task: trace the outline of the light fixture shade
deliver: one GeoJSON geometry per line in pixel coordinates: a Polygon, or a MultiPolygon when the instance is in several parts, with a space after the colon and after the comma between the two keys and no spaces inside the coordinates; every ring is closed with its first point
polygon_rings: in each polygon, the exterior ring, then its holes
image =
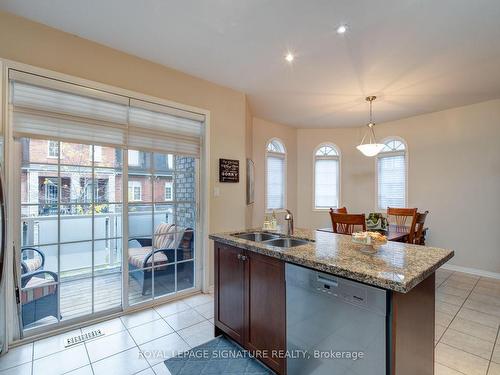
{"type": "Polygon", "coordinates": [[[384,144],[374,143],[370,143],[368,144],[361,144],[356,147],[362,154],[368,157],[372,157],[377,155],[383,149],[385,145],[384,144]]]}

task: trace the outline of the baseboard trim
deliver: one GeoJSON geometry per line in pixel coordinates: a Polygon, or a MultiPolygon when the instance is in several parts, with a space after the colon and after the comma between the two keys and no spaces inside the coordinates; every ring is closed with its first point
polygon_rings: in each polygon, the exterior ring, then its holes
{"type": "Polygon", "coordinates": [[[456,271],[471,274],[478,276],[492,278],[496,279],[500,279],[500,273],[497,273],[473,268],[458,266],[450,264],[446,264],[441,267],[441,268],[453,271],[456,271]]]}

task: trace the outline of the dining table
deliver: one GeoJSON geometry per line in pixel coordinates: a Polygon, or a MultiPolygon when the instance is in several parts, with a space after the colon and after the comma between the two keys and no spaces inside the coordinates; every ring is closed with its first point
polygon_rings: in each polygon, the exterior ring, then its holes
{"type": "MultiPolygon", "coordinates": [[[[392,224],[390,224],[387,229],[387,230],[383,232],[386,236],[388,241],[403,242],[407,242],[407,239],[410,232],[410,227],[392,224]]],[[[334,232],[332,227],[322,228],[316,230],[320,231],[333,233],[334,232]]],[[[423,245],[425,245],[425,236],[428,228],[424,228],[423,231],[424,242],[423,245]]]]}

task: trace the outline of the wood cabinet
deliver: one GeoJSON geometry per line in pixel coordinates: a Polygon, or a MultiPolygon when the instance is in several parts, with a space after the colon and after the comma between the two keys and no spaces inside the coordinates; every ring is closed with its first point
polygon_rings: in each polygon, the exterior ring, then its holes
{"type": "Polygon", "coordinates": [[[215,279],[215,321],[218,328],[240,344],[243,344],[244,336],[245,324],[244,320],[245,316],[244,310],[245,300],[245,264],[242,260],[244,250],[237,248],[217,243],[215,245],[215,279]]]}
{"type": "Polygon", "coordinates": [[[216,333],[225,333],[245,348],[256,354],[259,359],[279,374],[284,374],[286,365],[284,359],[279,357],[279,351],[286,351],[285,274],[283,261],[241,249],[215,242],[215,319],[216,333]],[[258,353],[266,353],[259,357],[258,353]]]}

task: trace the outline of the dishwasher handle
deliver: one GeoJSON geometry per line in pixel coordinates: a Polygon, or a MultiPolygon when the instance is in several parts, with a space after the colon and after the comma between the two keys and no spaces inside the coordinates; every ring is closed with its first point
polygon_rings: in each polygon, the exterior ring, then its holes
{"type": "Polygon", "coordinates": [[[336,279],[332,279],[322,276],[324,275],[318,274],[317,275],[317,282],[327,285],[331,287],[338,287],[338,282],[336,279]]]}

